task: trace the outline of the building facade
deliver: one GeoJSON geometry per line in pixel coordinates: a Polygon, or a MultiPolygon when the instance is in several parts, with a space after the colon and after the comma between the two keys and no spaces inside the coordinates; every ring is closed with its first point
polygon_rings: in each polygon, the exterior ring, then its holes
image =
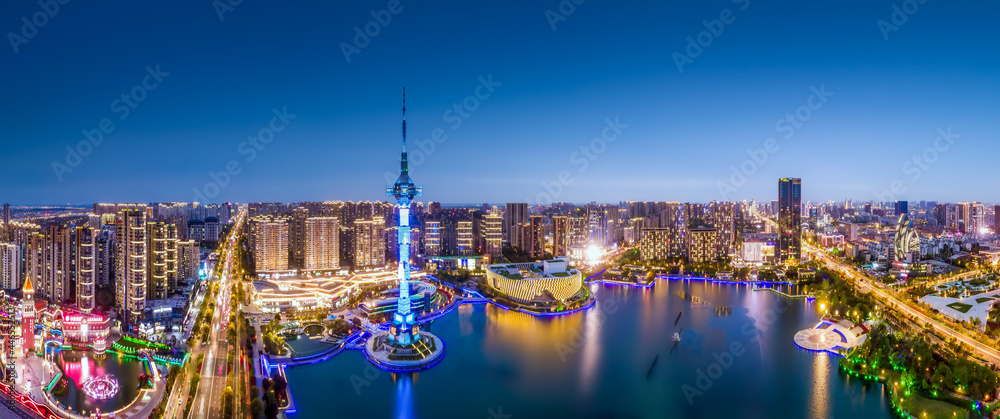
{"type": "Polygon", "coordinates": [[[337,217],[313,217],[305,220],[304,247],[304,269],[322,271],[339,269],[340,265],[339,254],[339,223],[337,217]]]}
{"type": "Polygon", "coordinates": [[[801,258],[801,178],[783,178],[779,180],[778,195],[778,232],[779,236],[778,247],[778,258],[781,263],[797,263],[801,258]]]}

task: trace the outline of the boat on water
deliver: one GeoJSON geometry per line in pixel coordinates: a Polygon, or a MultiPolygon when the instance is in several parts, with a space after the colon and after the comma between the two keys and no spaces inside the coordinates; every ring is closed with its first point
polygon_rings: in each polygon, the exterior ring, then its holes
{"type": "Polygon", "coordinates": [[[672,341],[675,342],[680,342],[681,340],[681,336],[680,338],[679,333],[674,333],[672,337],[672,341]]]}

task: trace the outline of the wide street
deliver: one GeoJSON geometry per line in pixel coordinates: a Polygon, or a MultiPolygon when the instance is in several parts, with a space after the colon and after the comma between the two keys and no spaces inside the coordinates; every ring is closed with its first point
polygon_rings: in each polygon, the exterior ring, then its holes
{"type": "MultiPolygon", "coordinates": [[[[219,253],[224,259],[219,261],[222,265],[221,275],[217,280],[218,294],[215,298],[216,311],[211,324],[210,343],[203,347],[198,343],[191,350],[191,361],[195,368],[198,354],[204,354],[204,360],[200,372],[200,381],[189,417],[195,419],[221,419],[222,407],[222,394],[225,388],[228,370],[227,361],[229,350],[225,325],[230,315],[230,291],[234,266],[234,247],[238,240],[238,233],[246,219],[245,211],[238,215],[232,231],[225,241],[225,249],[219,253]]],[[[166,417],[182,418],[183,402],[190,391],[186,381],[171,397],[182,399],[180,403],[171,398],[171,405],[178,410],[173,414],[166,417]]],[[[200,335],[196,329],[192,335],[200,335]]]]}
{"type": "MultiPolygon", "coordinates": [[[[834,260],[823,252],[811,246],[805,245],[805,249],[823,261],[827,266],[853,280],[863,292],[871,292],[877,301],[884,306],[889,306],[901,311],[912,319],[919,320],[918,324],[931,324],[934,331],[945,337],[956,339],[974,350],[976,354],[985,359],[994,365],[1000,366],[1000,351],[994,348],[979,342],[965,335],[954,328],[949,324],[929,316],[922,311],[914,308],[881,287],[874,284],[866,275],[860,274],[852,267],[834,260]]],[[[951,280],[960,279],[975,273],[969,272],[955,277],[951,280]]]]}

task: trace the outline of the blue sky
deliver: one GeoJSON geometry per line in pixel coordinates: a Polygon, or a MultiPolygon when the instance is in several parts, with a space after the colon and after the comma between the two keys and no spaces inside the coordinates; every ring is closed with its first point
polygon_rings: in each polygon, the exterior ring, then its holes
{"type": "Polygon", "coordinates": [[[402,2],[392,14],[389,1],[317,2],[245,1],[220,15],[211,1],[66,3],[50,16],[37,1],[9,0],[0,5],[0,25],[8,42],[0,50],[0,111],[5,116],[0,200],[17,204],[80,203],[99,201],[191,201],[199,190],[215,201],[383,200],[386,172],[398,170],[400,91],[406,85],[411,150],[421,141],[436,146],[410,169],[426,200],[450,202],[675,200],[774,199],[779,176],[802,177],[804,200],[873,199],[896,186],[897,199],[998,202],[994,166],[999,153],[1000,37],[994,18],[1000,6],[966,1],[926,1],[885,37],[877,22],[893,22],[894,6],[905,7],[904,1],[586,1],[571,11],[557,1],[402,2]],[[821,87],[832,94],[786,139],[776,126],[821,87]],[[67,161],[66,146],[75,147],[106,118],[115,126],[88,155],[67,161]],[[737,187],[731,176],[771,137],[779,147],[737,187]],[[678,70],[675,60],[707,26],[718,32],[678,70]],[[281,129],[249,162],[246,141],[270,126],[281,129]],[[355,26],[379,31],[346,60],[342,44],[355,45],[355,26]],[[615,117],[621,124],[614,142],[593,141],[615,117]],[[148,65],[167,74],[151,90],[142,86],[148,65]],[[932,152],[939,129],[958,134],[945,150],[932,152]],[[144,96],[123,119],[121,94],[144,96]],[[581,146],[602,148],[585,164],[580,163],[581,146]],[[372,13],[392,16],[386,25],[374,23],[372,13]],[[455,104],[476,105],[472,112],[456,112],[455,104]],[[484,78],[494,82],[472,100],[484,78]],[[430,140],[435,129],[447,137],[441,143],[430,140]],[[26,29],[21,17],[45,24],[26,29]],[[271,121],[284,108],[287,123],[271,121]],[[912,161],[914,156],[933,157],[933,163],[912,161]],[[219,176],[230,164],[239,174],[219,176]],[[731,23],[715,24],[722,14],[731,23]]]}

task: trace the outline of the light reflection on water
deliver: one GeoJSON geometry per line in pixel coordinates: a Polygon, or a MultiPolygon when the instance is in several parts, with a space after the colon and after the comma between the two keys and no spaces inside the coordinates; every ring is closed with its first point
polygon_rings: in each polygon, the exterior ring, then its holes
{"type": "Polygon", "coordinates": [[[404,382],[385,372],[370,380],[371,384],[356,388],[349,379],[367,366],[362,355],[350,350],[324,363],[290,369],[288,375],[300,412],[290,419],[337,417],[398,417],[428,419],[444,417],[491,417],[487,409],[501,410],[513,418],[556,417],[606,418],[689,417],[789,418],[820,417],[892,417],[884,397],[864,397],[872,390],[838,373],[835,358],[798,349],[791,340],[796,331],[813,326],[819,317],[814,304],[801,300],[788,300],[769,291],[753,291],[749,286],[661,279],[653,289],[607,286],[595,287],[598,303],[587,312],[543,319],[482,304],[463,306],[429,326],[448,345],[444,361],[404,382]],[[689,405],[681,386],[695,385],[699,370],[706,371],[734,342],[742,345],[746,352],[733,357],[733,362],[689,405]],[[681,330],[682,341],[675,347],[669,336],[681,330]],[[337,408],[332,412],[326,407],[333,396],[338,398],[337,408]],[[729,308],[721,314],[717,308],[729,308]]]}

